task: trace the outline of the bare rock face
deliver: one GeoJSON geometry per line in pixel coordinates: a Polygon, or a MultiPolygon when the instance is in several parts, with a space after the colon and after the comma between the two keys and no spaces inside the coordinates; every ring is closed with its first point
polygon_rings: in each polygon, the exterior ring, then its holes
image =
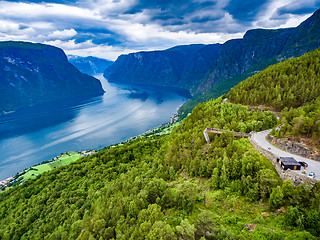
{"type": "Polygon", "coordinates": [[[100,81],[94,78],[80,72],[68,61],[66,56],[61,49],[49,45],[9,41],[7,42],[0,42],[0,113],[17,110],[19,108],[55,100],[61,100],[71,98],[78,98],[98,96],[103,94],[103,90],[100,81]]]}
{"type": "Polygon", "coordinates": [[[268,135],[267,138],[268,141],[274,145],[285,151],[301,156],[315,160],[320,161],[320,155],[316,153],[316,152],[301,144],[296,142],[284,139],[279,139],[274,137],[270,135],[268,135]]]}

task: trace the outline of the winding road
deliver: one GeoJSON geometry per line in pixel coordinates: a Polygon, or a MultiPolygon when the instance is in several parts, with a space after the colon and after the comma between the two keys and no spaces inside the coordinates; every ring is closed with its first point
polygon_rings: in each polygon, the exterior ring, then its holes
{"type": "Polygon", "coordinates": [[[252,135],[252,139],[262,148],[271,152],[279,157],[292,157],[296,159],[298,161],[302,161],[308,163],[308,166],[305,170],[302,166],[301,170],[297,170],[295,171],[299,173],[302,175],[307,175],[302,173],[302,171],[306,171],[308,175],[311,171],[315,173],[315,179],[320,180],[320,162],[316,161],[306,158],[293,154],[284,151],[272,145],[266,140],[266,136],[273,130],[271,128],[270,130],[266,130],[261,132],[253,133],[252,135]]]}

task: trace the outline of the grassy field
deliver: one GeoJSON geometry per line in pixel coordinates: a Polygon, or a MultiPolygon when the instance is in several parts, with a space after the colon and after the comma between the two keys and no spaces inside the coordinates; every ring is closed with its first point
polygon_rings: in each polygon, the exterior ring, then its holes
{"type": "Polygon", "coordinates": [[[81,154],[79,153],[74,152],[70,152],[70,155],[66,154],[61,155],[56,161],[35,166],[31,168],[22,175],[20,177],[24,178],[23,179],[23,181],[34,178],[38,175],[56,168],[60,166],[66,165],[71,163],[81,158],[81,154]]]}

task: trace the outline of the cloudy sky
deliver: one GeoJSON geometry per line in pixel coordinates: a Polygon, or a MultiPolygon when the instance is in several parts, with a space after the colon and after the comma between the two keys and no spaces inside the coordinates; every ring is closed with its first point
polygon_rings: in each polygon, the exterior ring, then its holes
{"type": "Polygon", "coordinates": [[[142,50],[166,49],[175,45],[197,43],[222,43],[229,39],[236,38],[241,38],[246,31],[253,28],[267,28],[294,27],[298,25],[320,7],[320,0],[80,0],[76,1],[68,0],[55,0],[47,1],[36,0],[32,1],[0,1],[0,41],[9,40],[19,40],[44,43],[54,45],[63,49],[68,54],[73,54],[83,56],[91,55],[114,60],[121,54],[142,50]]]}

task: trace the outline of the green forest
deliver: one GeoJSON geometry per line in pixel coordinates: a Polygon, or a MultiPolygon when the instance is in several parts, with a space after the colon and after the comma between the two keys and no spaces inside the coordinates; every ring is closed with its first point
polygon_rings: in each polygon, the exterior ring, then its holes
{"type": "Polygon", "coordinates": [[[0,194],[0,239],[24,239],[202,239],[316,239],[320,237],[320,185],[318,181],[314,186],[302,185],[294,187],[291,181],[282,182],[271,163],[254,149],[246,138],[234,138],[232,131],[248,132],[272,128],[277,124],[276,116],[268,111],[252,110],[239,104],[232,104],[219,98],[198,105],[188,117],[168,135],[140,138],[121,145],[108,147],[93,155],[81,159],[69,165],[59,167],[0,194]],[[211,145],[207,144],[202,133],[205,127],[210,127],[230,130],[221,135],[210,135],[211,145]],[[249,231],[246,226],[254,226],[255,231],[249,231]]]}
{"type": "Polygon", "coordinates": [[[320,49],[315,50],[300,57],[287,60],[269,67],[263,71],[245,80],[233,88],[228,95],[228,99],[233,102],[256,106],[261,105],[267,106],[281,113],[281,130],[276,133],[277,136],[296,136],[301,135],[312,139],[314,144],[319,145],[320,135],[320,49]]]}

